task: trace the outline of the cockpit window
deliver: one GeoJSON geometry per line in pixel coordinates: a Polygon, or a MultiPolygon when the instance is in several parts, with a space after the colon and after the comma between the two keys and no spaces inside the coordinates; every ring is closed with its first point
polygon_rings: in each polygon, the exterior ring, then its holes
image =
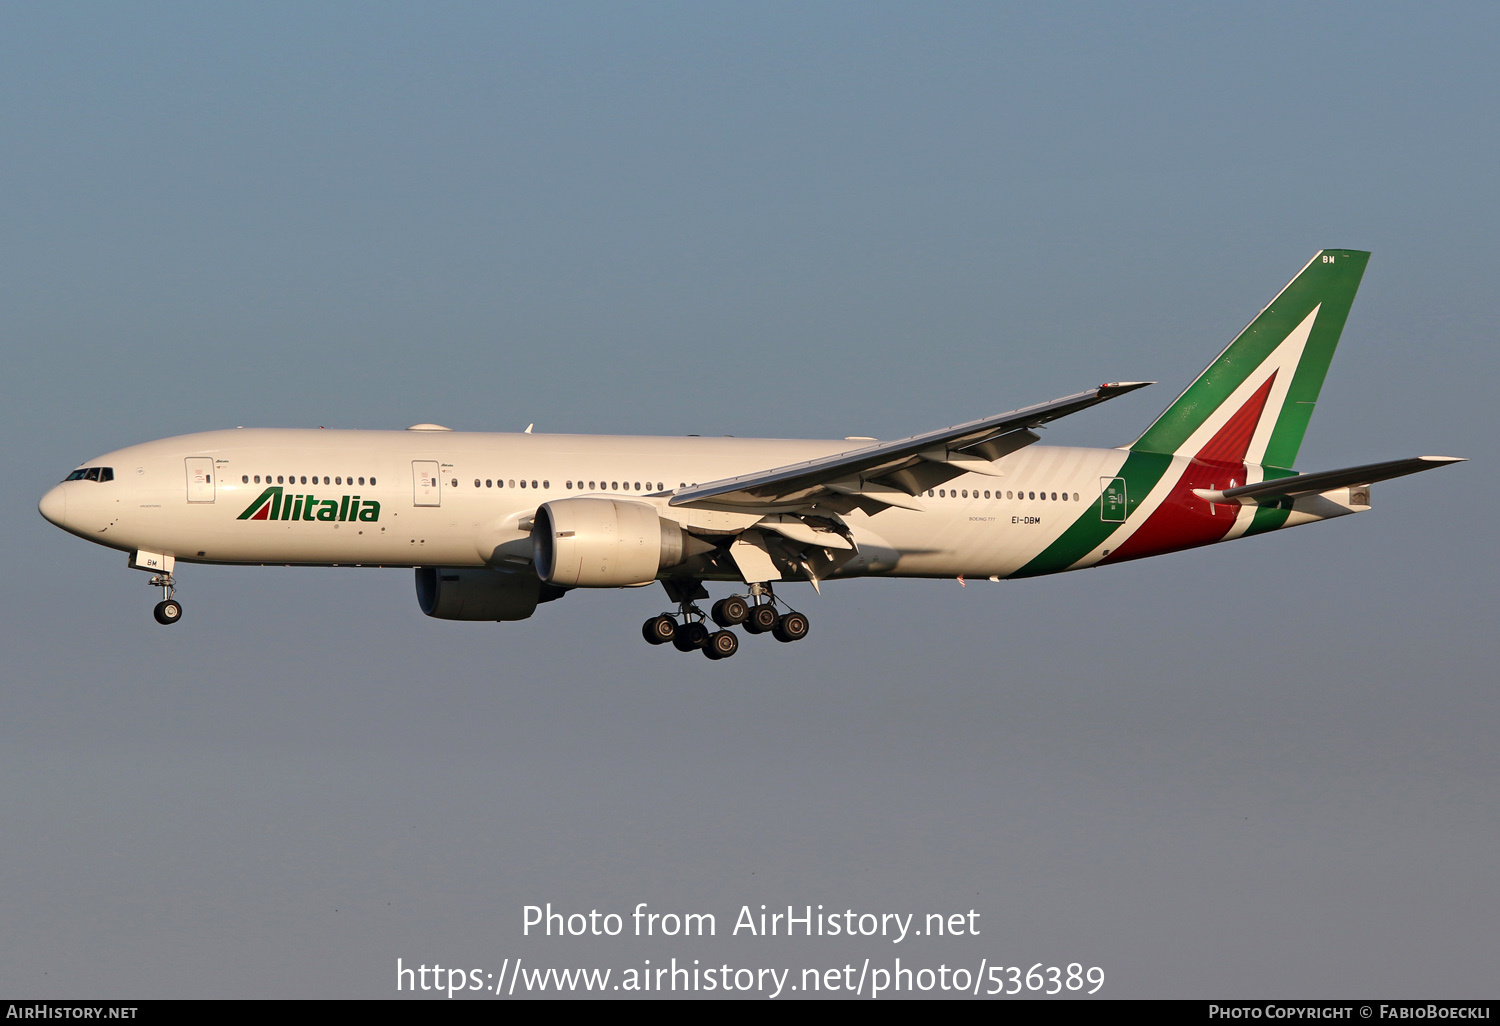
{"type": "Polygon", "coordinates": [[[89,467],[78,469],[71,473],[64,479],[65,481],[86,480],[100,482],[113,481],[113,469],[108,467],[89,467]]]}

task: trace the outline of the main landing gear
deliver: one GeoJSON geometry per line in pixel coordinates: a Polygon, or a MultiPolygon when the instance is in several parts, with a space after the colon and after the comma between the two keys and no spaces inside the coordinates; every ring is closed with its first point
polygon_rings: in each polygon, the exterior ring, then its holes
{"type": "Polygon", "coordinates": [[[783,643],[803,639],[809,631],[809,619],[803,614],[794,610],[778,613],[774,596],[769,585],[752,583],[749,596],[732,595],[713,604],[707,618],[693,600],[707,597],[700,584],[694,581],[692,589],[668,584],[668,595],[678,600],[678,613],[663,613],[646,621],[642,628],[643,638],[652,645],[672,644],[679,651],[701,650],[707,658],[715,660],[727,658],[735,654],[739,646],[739,638],[730,628],[741,624],[749,634],[769,633],[783,643]],[[721,630],[711,631],[705,621],[710,618],[721,630]]]}
{"type": "Polygon", "coordinates": [[[175,582],[171,572],[154,576],[149,582],[150,586],[162,588],[163,599],[155,605],[153,612],[154,617],[159,624],[168,625],[177,623],[182,618],[182,605],[175,598],[175,582]]]}

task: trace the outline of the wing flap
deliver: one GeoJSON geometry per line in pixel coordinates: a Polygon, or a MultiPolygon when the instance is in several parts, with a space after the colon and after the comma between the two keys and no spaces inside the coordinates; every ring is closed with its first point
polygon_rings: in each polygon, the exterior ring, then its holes
{"type": "Polygon", "coordinates": [[[833,505],[923,508],[915,497],[928,488],[966,473],[996,474],[988,463],[1038,440],[1034,428],[1152,383],[1120,381],[1048,402],[887,443],[880,443],[764,471],[710,482],[674,493],[669,505],[713,509],[741,509],[790,510],[813,505],[823,498],[835,500],[833,505]]]}

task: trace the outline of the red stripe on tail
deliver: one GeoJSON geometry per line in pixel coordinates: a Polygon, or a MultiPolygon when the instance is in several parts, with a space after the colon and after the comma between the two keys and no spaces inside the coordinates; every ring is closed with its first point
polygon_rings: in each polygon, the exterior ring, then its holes
{"type": "Polygon", "coordinates": [[[1266,381],[1225,423],[1190,462],[1170,493],[1140,528],[1100,562],[1111,563],[1204,545],[1222,540],[1234,523],[1240,508],[1238,504],[1212,506],[1193,493],[1195,489],[1223,488],[1246,483],[1245,455],[1263,412],[1276,376],[1274,371],[1266,381]]]}

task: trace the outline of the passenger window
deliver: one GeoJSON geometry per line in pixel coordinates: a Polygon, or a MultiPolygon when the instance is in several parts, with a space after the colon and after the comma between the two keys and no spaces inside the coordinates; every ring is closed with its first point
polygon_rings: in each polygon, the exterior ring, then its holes
{"type": "Polygon", "coordinates": [[[543,489],[550,489],[550,481],[543,479],[543,489]]]}
{"type": "Polygon", "coordinates": [[[1056,501],[1058,497],[1057,493],[1051,493],[1051,500],[1056,501]]]}
{"type": "Polygon", "coordinates": [[[534,478],[531,482],[531,486],[533,489],[537,488],[537,482],[534,478]]]}
{"type": "Polygon", "coordinates": [[[520,487],[524,489],[527,487],[527,483],[523,478],[520,482],[520,487]]]}

